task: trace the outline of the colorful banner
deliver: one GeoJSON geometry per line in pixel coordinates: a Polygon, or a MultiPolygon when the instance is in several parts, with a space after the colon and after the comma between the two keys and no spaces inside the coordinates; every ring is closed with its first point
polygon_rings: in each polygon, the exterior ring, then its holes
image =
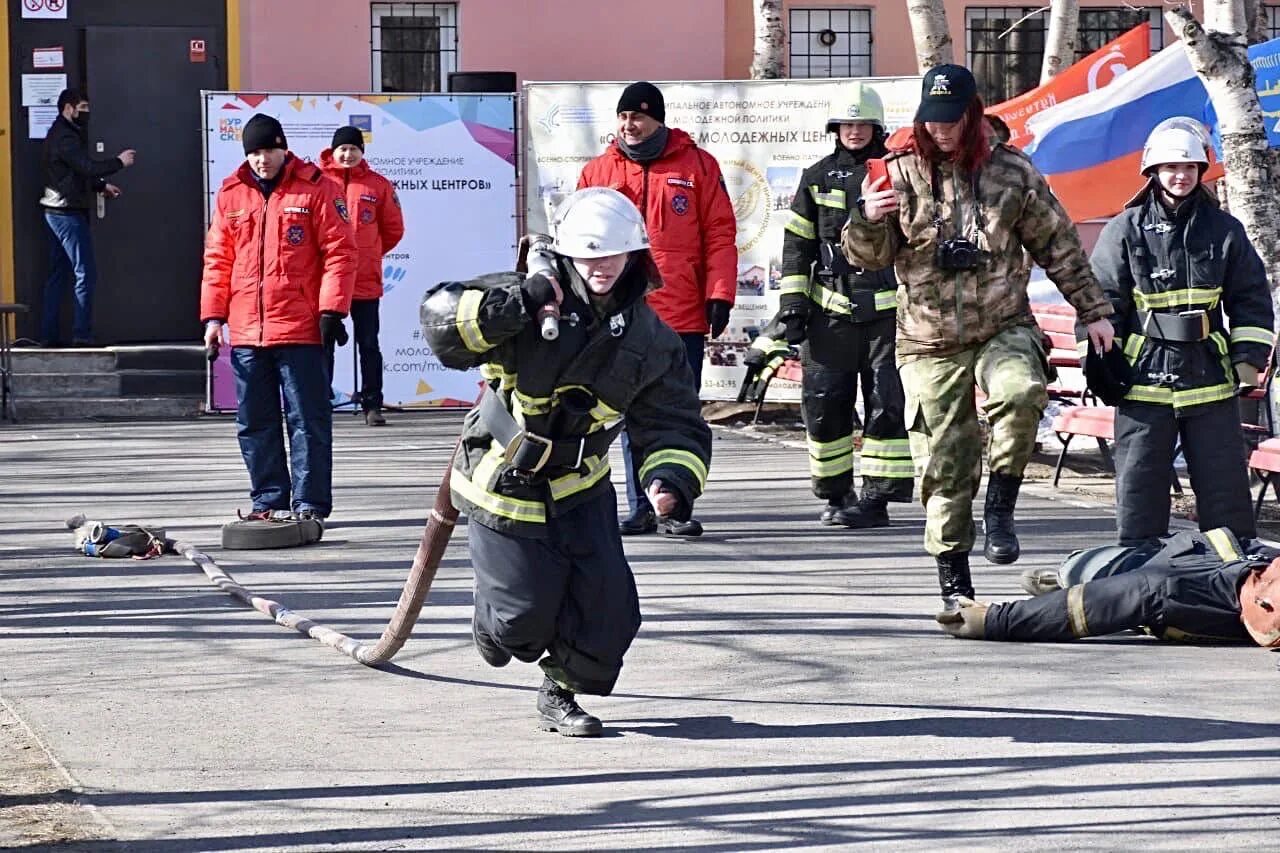
{"type": "MultiPolygon", "coordinates": [[[[832,151],[835,138],[824,130],[833,107],[844,115],[849,80],[762,80],[657,83],[664,95],[667,125],[685,130],[719,161],[738,221],[738,267],[737,300],[726,333],[707,344],[701,396],[704,400],[735,400],[744,371],[743,360],[747,347],[778,309],[783,227],[803,170],[832,151]]],[[[525,85],[525,207],[529,231],[546,231],[550,211],[576,187],[583,164],[603,152],[616,133],[616,102],[626,82],[610,83],[538,83],[525,85]]],[[[882,97],[890,130],[910,122],[920,98],[920,77],[865,79],[882,97]]],[[[770,385],[770,400],[799,401],[799,384],[778,379],[770,385]]]]}
{"type": "Polygon", "coordinates": [[[1150,56],[1150,26],[1142,24],[1125,33],[1061,72],[1050,81],[1017,97],[987,108],[985,113],[1000,117],[1010,129],[1010,143],[1022,148],[1032,139],[1026,130],[1026,123],[1032,116],[1059,103],[1106,86],[1150,56]]]}
{"type": "MultiPolygon", "coordinates": [[[[384,258],[384,294],[380,307],[380,343],[384,361],[384,397],[387,404],[412,407],[468,405],[478,396],[479,373],[447,370],[434,358],[421,335],[418,308],[426,290],[440,281],[470,278],[483,273],[514,268],[516,245],[514,95],[499,94],[337,94],[277,95],[205,92],[206,174],[209,210],[222,181],[245,161],[240,137],[243,124],[256,112],[279,118],[293,154],[315,161],[339,126],[353,125],[364,131],[368,163],[396,185],[407,229],[401,244],[384,258]]],[[[335,403],[349,402],[354,391],[353,342],[335,351],[335,403]]],[[[235,394],[226,350],[214,365],[213,408],[235,409],[235,394]]]]}
{"type": "MultiPolygon", "coordinates": [[[[1263,117],[1263,123],[1270,148],[1280,147],[1280,37],[1248,47],[1248,57],[1255,73],[1255,84],[1263,117]]],[[[1214,146],[1218,156],[1222,157],[1221,136],[1212,102],[1206,108],[1206,121],[1211,127],[1214,146]]]]}

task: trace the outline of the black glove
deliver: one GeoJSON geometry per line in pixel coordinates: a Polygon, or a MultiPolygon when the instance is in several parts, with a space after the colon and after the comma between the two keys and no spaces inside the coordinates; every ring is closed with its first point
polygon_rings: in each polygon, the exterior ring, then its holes
{"type": "Polygon", "coordinates": [[[323,312],[320,319],[320,330],[323,345],[327,348],[335,346],[344,346],[350,339],[343,323],[343,315],[333,312],[323,312]]]}
{"type": "Polygon", "coordinates": [[[729,321],[731,306],[728,302],[717,299],[711,299],[706,302],[706,316],[710,329],[710,336],[717,339],[725,330],[729,321]]]}
{"type": "Polygon", "coordinates": [[[806,337],[807,318],[802,315],[793,315],[786,318],[785,323],[784,337],[788,344],[793,345],[797,345],[803,342],[806,337]]]}
{"type": "Polygon", "coordinates": [[[539,310],[549,304],[555,304],[556,300],[555,291],[552,281],[543,274],[538,273],[527,277],[520,285],[522,301],[526,311],[531,317],[536,315],[539,310]]]}

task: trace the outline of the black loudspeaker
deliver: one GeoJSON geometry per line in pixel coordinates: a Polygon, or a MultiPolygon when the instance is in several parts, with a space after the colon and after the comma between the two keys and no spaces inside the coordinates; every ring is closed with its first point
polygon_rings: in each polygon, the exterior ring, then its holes
{"type": "Polygon", "coordinates": [[[512,93],[517,91],[517,76],[515,72],[503,71],[489,71],[485,72],[449,72],[448,77],[449,91],[457,93],[512,93]]]}

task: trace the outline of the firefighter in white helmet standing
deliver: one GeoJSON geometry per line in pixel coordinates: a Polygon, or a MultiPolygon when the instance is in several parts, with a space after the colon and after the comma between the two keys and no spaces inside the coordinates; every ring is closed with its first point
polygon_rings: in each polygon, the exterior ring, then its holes
{"type": "Polygon", "coordinates": [[[826,131],[836,136],[835,150],[804,171],[784,230],[780,308],[776,319],[784,324],[787,343],[801,346],[803,368],[802,401],[813,493],[828,502],[818,518],[824,524],[841,524],[854,529],[889,527],[888,502],[911,502],[914,473],[904,419],[904,392],[895,361],[897,286],[893,268],[871,272],[849,265],[839,247],[850,201],[858,197],[868,159],[886,156],[883,101],[869,85],[853,82],[844,101],[832,105],[826,131]],[[854,489],[853,417],[860,385],[865,415],[861,452],[862,498],[854,489]]]}
{"type": "Polygon", "coordinates": [[[539,664],[546,674],[537,701],[540,728],[569,736],[599,736],[602,722],[579,707],[575,694],[609,695],[641,622],[636,587],[621,544],[607,450],[626,421],[637,445],[646,449],[638,471],[641,484],[659,516],[686,520],[703,488],[711,456],[711,433],[704,421],[683,342],[647,305],[644,296],[659,280],[641,213],[624,195],[610,188],[587,188],[568,196],[554,216],[554,241],[532,274],[494,273],[466,282],[445,282],[426,294],[420,314],[428,342],[442,363],[457,370],[478,367],[489,384],[479,404],[467,415],[451,478],[454,505],[469,516],[468,539],[475,575],[474,644],[489,665],[503,667],[512,657],[539,664]],[[549,304],[559,306],[559,335],[548,341],[535,320],[549,304]]]}
{"type": "Polygon", "coordinates": [[[1155,128],[1146,141],[1140,168],[1148,182],[1104,229],[1091,257],[1092,267],[1115,311],[1116,338],[1131,368],[1132,388],[1116,410],[1117,519],[1119,544],[1136,546],[1168,535],[1171,469],[1177,446],[1186,459],[1202,531],[1226,526],[1240,541],[1256,536],[1237,401],[1239,389],[1256,387],[1273,346],[1273,309],[1264,267],[1239,221],[1223,211],[1200,181],[1209,164],[1207,131],[1193,118],[1173,117],[1155,128]]]}

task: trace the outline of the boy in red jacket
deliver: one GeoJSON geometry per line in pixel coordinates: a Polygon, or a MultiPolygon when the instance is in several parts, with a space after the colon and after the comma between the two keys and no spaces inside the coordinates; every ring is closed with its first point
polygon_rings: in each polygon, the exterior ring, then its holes
{"type": "MultiPolygon", "coordinates": [[[[333,135],[331,146],[320,154],[320,166],[326,175],[336,181],[345,197],[352,221],[359,254],[354,294],[350,312],[360,363],[360,388],[358,395],[368,426],[383,426],[386,422],[382,414],[383,362],[379,345],[379,309],[383,288],[383,257],[399,243],[404,233],[404,222],[399,200],[392,183],[371,168],[364,159],[364,140],[362,132],[356,127],[340,127],[333,135]]],[[[328,345],[327,355],[330,377],[333,373],[334,348],[328,345]]]]}

